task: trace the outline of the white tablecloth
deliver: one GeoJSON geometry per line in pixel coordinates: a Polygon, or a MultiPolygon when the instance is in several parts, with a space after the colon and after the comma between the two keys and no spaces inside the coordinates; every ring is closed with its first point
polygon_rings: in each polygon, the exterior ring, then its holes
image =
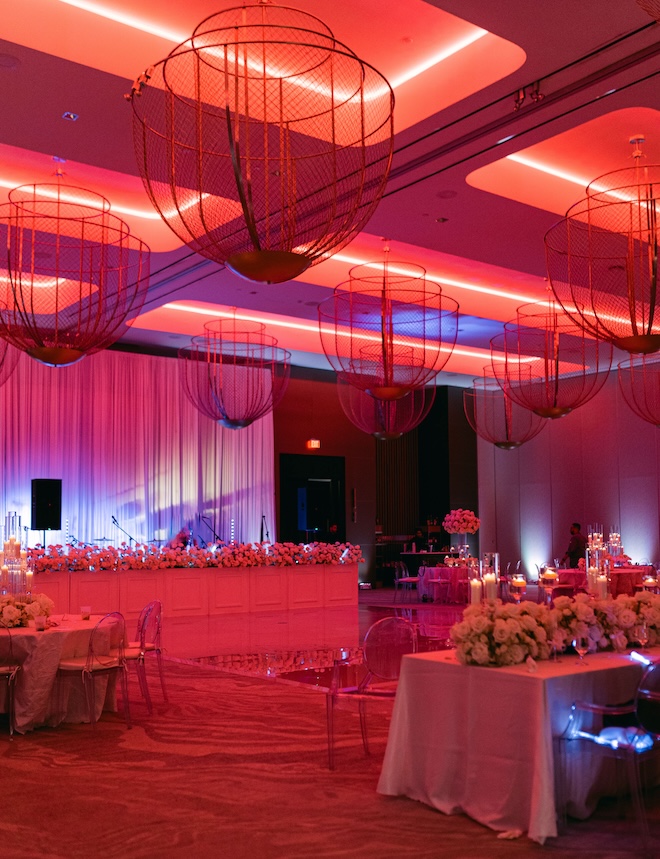
{"type": "MultiPolygon", "coordinates": [[[[533,674],[526,666],[482,668],[458,664],[453,650],[404,656],[383,768],[377,790],[386,795],[403,795],[426,803],[448,814],[461,812],[498,831],[520,830],[542,844],[547,837],[557,836],[553,739],[565,730],[572,702],[579,699],[612,704],[632,700],[642,669],[626,657],[614,654],[589,655],[586,667],[578,667],[574,655],[564,655],[558,663],[540,662],[533,674]]],[[[570,815],[586,818],[595,807],[607,763],[575,742],[568,750],[565,795],[570,815]]]]}
{"type": "MultiPolygon", "coordinates": [[[[15,628],[11,630],[13,654],[22,667],[17,676],[15,691],[15,720],[17,732],[22,733],[43,725],[54,726],[62,722],[88,722],[88,714],[82,681],[75,678],[68,678],[61,682],[57,681],[57,671],[60,660],[74,656],[87,656],[90,635],[99,617],[93,616],[89,621],[55,618],[59,625],[39,632],[31,628],[15,628]]],[[[96,678],[96,695],[97,719],[104,709],[113,711],[116,707],[115,682],[106,676],[96,678]]],[[[110,634],[102,644],[102,651],[108,654],[110,647],[110,634]]],[[[5,690],[3,686],[0,710],[6,710],[5,690]]]]}

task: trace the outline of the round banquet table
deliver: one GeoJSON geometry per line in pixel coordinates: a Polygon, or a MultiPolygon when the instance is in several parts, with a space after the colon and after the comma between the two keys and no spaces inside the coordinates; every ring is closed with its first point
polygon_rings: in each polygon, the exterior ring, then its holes
{"type": "MultiPolygon", "coordinates": [[[[15,685],[15,730],[20,734],[41,726],[55,726],[63,722],[89,722],[82,679],[69,677],[61,680],[56,677],[60,659],[87,655],[91,633],[101,616],[94,616],[85,621],[64,615],[50,618],[56,625],[42,632],[32,628],[19,627],[10,629],[14,661],[22,664],[15,685]]],[[[103,710],[116,710],[116,686],[114,676],[103,675],[95,678],[97,719],[103,710]]],[[[108,627],[100,643],[100,652],[107,653],[118,643],[108,627]]],[[[0,693],[0,711],[6,711],[6,684],[0,693]]]]}
{"type": "MultiPolygon", "coordinates": [[[[655,571],[652,565],[630,565],[632,566],[613,567],[610,571],[610,594],[615,598],[620,594],[633,595],[637,586],[641,586],[645,575],[655,575],[655,571]]],[[[557,583],[586,588],[587,584],[587,576],[585,570],[575,569],[559,569],[557,583]]]]}
{"type": "Polygon", "coordinates": [[[419,580],[417,586],[419,596],[437,600],[442,592],[440,582],[449,582],[447,593],[448,601],[454,603],[467,603],[467,591],[468,571],[466,566],[437,566],[435,567],[421,567],[419,571],[419,580]]]}
{"type": "Polygon", "coordinates": [[[633,566],[615,567],[610,570],[610,593],[614,598],[620,594],[626,594],[632,596],[635,592],[637,586],[641,586],[645,575],[655,575],[655,571],[652,565],[637,565],[633,566]]]}

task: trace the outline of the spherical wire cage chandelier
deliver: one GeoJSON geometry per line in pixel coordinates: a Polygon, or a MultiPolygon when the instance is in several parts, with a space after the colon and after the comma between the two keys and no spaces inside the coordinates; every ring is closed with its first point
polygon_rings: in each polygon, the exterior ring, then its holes
{"type": "Polygon", "coordinates": [[[491,363],[493,375],[505,394],[519,405],[544,418],[555,419],[566,415],[595,396],[604,384],[610,371],[613,352],[612,345],[589,335],[575,325],[571,319],[550,303],[525,305],[518,309],[517,318],[505,324],[503,333],[491,339],[491,363]]]}
{"type": "Polygon", "coordinates": [[[319,328],[322,346],[328,360],[338,376],[376,399],[394,400],[430,383],[445,365],[453,352],[458,330],[458,303],[444,295],[439,285],[426,279],[425,268],[407,263],[392,263],[386,258],[384,263],[368,263],[353,267],[349,273],[349,280],[334,289],[333,294],[319,304],[319,328]]]}
{"type": "Polygon", "coordinates": [[[429,413],[435,399],[435,386],[414,389],[404,396],[395,400],[380,400],[373,397],[339,377],[337,383],[337,390],[340,403],[345,415],[356,427],[382,441],[394,440],[417,427],[429,413]]]}
{"type": "Polygon", "coordinates": [[[464,411],[469,424],[479,437],[503,450],[514,450],[538,435],[546,425],[547,420],[515,402],[506,392],[494,377],[491,367],[486,367],[482,376],[474,379],[472,387],[464,389],[464,411]]]}
{"type": "Polygon", "coordinates": [[[138,168],[155,209],[181,240],[198,253],[253,281],[280,282],[292,279],[348,244],[367,223],[384,192],[392,155],[394,96],[386,79],[336,39],[323,22],[305,12],[264,2],[221,11],[202,21],[189,39],[137,79],[128,97],[133,107],[133,129],[138,168]]]}
{"type": "Polygon", "coordinates": [[[229,429],[245,428],[271,411],[279,403],[287,387],[290,370],[290,352],[277,346],[277,340],[266,334],[264,325],[231,318],[215,320],[206,324],[204,334],[194,338],[189,346],[179,350],[179,365],[181,382],[185,394],[198,411],[229,429]]]}
{"type": "MultiPolygon", "coordinates": [[[[660,191],[660,166],[641,164],[641,149],[634,150],[635,166],[604,175],[591,182],[586,190],[587,196],[569,209],[564,219],[552,227],[545,236],[547,267],[550,285],[558,302],[575,323],[591,334],[631,353],[648,354],[660,350],[660,296],[658,292],[658,258],[660,191]]],[[[630,140],[637,148],[644,138],[636,137],[630,140]]]]}
{"type": "Polygon", "coordinates": [[[618,383],[624,399],[629,408],[639,417],[645,421],[660,428],[660,356],[643,356],[631,356],[618,364],[618,383]]]}
{"type": "Polygon", "coordinates": [[[110,204],[104,197],[83,188],[48,183],[21,186],[9,192],[9,202],[0,206],[0,239],[7,248],[7,273],[0,276],[0,336],[38,361],[53,366],[64,366],[106,348],[122,336],[142,308],[149,283],[149,248],[131,233],[127,224],[110,212],[110,204]]]}

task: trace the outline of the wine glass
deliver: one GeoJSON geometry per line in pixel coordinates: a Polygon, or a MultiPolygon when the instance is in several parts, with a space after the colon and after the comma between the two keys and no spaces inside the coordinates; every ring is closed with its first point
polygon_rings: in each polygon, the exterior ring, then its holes
{"type": "Polygon", "coordinates": [[[589,650],[589,638],[586,636],[576,636],[573,642],[573,646],[578,654],[579,659],[578,659],[576,664],[583,666],[587,664],[584,658],[589,650]]]}
{"type": "Polygon", "coordinates": [[[647,649],[646,646],[649,640],[649,632],[646,623],[641,623],[635,627],[634,631],[634,635],[636,640],[641,646],[642,652],[646,652],[647,649]]]}

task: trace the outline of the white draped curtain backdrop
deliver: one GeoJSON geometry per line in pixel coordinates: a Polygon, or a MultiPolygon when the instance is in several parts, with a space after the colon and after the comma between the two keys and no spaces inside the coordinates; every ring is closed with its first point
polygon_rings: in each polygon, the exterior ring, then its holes
{"type": "MultiPolygon", "coordinates": [[[[138,542],[169,541],[185,524],[205,543],[214,537],[203,516],[222,540],[229,542],[233,528],[236,541],[259,541],[263,521],[275,541],[273,424],[271,413],[243,430],[226,430],[198,412],[186,398],[180,386],[177,359],[108,351],[87,358],[68,368],[48,368],[22,354],[15,372],[0,390],[3,468],[1,474],[2,514],[14,510],[22,517],[22,528],[31,526],[31,479],[36,478],[62,479],[62,531],[45,535],[48,543],[65,543],[67,519],[70,534],[80,542],[118,545],[129,538],[113,523],[113,518],[138,542]]],[[[43,541],[43,533],[26,531],[31,546],[43,541]]]]}

